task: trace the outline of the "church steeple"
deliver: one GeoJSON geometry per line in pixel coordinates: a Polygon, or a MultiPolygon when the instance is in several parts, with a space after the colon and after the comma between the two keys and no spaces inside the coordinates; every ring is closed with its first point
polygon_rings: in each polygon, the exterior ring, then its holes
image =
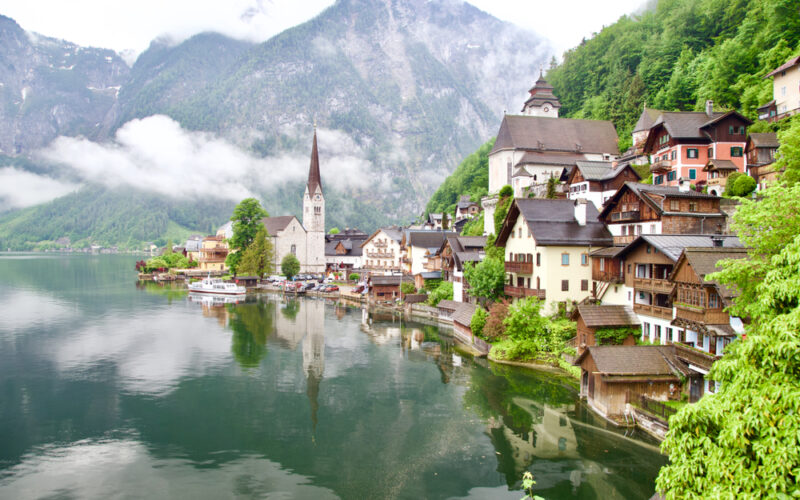
{"type": "Polygon", "coordinates": [[[558,117],[558,110],[561,106],[559,100],[553,93],[553,87],[543,78],[543,70],[540,68],[540,75],[533,87],[529,90],[530,96],[523,106],[522,113],[526,115],[537,116],[558,117]]]}
{"type": "Polygon", "coordinates": [[[309,194],[315,194],[318,188],[320,193],[322,192],[321,179],[319,167],[318,149],[317,144],[316,127],[314,132],[308,181],[307,186],[309,194]]]}

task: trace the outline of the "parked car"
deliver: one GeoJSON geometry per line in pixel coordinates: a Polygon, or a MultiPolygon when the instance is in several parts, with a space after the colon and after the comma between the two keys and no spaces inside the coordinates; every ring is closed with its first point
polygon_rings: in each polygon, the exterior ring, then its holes
{"type": "Polygon", "coordinates": [[[363,285],[359,285],[352,290],[352,293],[360,293],[364,290],[365,286],[363,285]]]}
{"type": "Polygon", "coordinates": [[[312,290],[315,286],[316,285],[312,282],[310,282],[303,285],[303,289],[306,291],[308,291],[312,290]]]}
{"type": "Polygon", "coordinates": [[[326,293],[337,292],[339,291],[339,287],[335,285],[328,285],[328,286],[326,289],[326,293]]]}

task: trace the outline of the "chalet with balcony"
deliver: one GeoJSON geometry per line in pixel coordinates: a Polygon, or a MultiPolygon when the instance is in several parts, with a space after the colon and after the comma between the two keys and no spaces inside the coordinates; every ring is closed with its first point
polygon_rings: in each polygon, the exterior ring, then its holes
{"type": "Polygon", "coordinates": [[[400,245],[403,259],[401,263],[403,272],[416,276],[417,274],[428,271],[440,271],[441,267],[436,268],[436,264],[439,251],[447,237],[452,236],[457,236],[457,233],[438,230],[405,230],[402,234],[400,245]]]}
{"type": "Polygon", "coordinates": [[[795,114],[800,110],[800,56],[794,56],[783,64],[763,77],[764,78],[773,78],[773,99],[768,103],[758,107],[759,119],[773,122],[795,114]]]}
{"type": "Polygon", "coordinates": [[[413,279],[409,276],[403,276],[399,275],[374,275],[369,277],[367,282],[369,289],[369,300],[377,302],[384,302],[393,301],[401,298],[401,283],[406,282],[413,283],[413,279]]]}
{"type": "Polygon", "coordinates": [[[611,305],[629,305],[630,301],[627,296],[627,290],[625,286],[625,275],[622,260],[618,256],[625,246],[612,246],[599,249],[589,254],[592,270],[592,297],[595,302],[611,305]]]}
{"type": "Polygon", "coordinates": [[[589,254],[597,249],[610,246],[613,240],[605,226],[597,220],[597,209],[585,200],[518,198],[513,201],[496,241],[496,245],[505,249],[505,268],[507,277],[506,294],[516,299],[529,296],[537,297],[545,302],[545,310],[566,306],[590,297],[592,288],[589,254]]]}
{"type": "Polygon", "coordinates": [[[695,185],[705,185],[708,173],[702,169],[711,160],[730,160],[740,172],[746,172],[746,163],[744,155],[747,128],[752,122],[736,111],[714,112],[712,102],[707,100],[705,112],[662,112],[649,131],[643,151],[651,156],[651,169],[654,185],[678,186],[679,180],[684,179],[695,185]]]}
{"type": "Polygon", "coordinates": [[[595,411],[606,418],[619,421],[623,420],[627,404],[634,400],[666,401],[680,399],[682,385],[681,381],[687,374],[686,366],[676,355],[676,347],[670,346],[623,345],[625,346],[588,346],[573,364],[581,368],[580,395],[586,398],[588,405],[595,411]]]}
{"type": "Polygon", "coordinates": [[[599,211],[606,201],[615,194],[618,189],[626,182],[640,182],[640,175],[628,164],[616,165],[612,162],[597,162],[579,161],[566,173],[566,183],[568,187],[567,198],[572,200],[581,199],[587,199],[593,203],[599,211]]]}
{"type": "Polygon", "coordinates": [[[776,133],[752,133],[748,135],[745,149],[749,173],[757,182],[758,190],[764,189],[767,185],[776,181],[780,173],[773,166],[776,157],[777,151],[780,145],[778,141],[776,133]]]}
{"type": "Polygon", "coordinates": [[[674,311],[672,296],[675,286],[670,277],[681,254],[686,247],[705,248],[719,248],[726,250],[738,251],[742,249],[742,244],[736,236],[711,235],[642,235],[620,252],[616,257],[622,261],[625,272],[625,280],[624,284],[627,295],[627,303],[639,317],[642,327],[642,338],[653,343],[664,344],[680,340],[679,329],[673,326],[674,311]]]}
{"type": "Polygon", "coordinates": [[[671,295],[675,310],[674,318],[671,323],[678,332],[678,337],[674,342],[680,348],[679,356],[686,360],[693,374],[692,384],[690,388],[690,400],[697,400],[705,392],[715,392],[715,382],[703,380],[714,361],[720,357],[725,347],[743,333],[743,323],[739,318],[731,317],[725,309],[736,295],[736,291],[706,277],[710,274],[720,270],[719,262],[726,259],[748,259],[747,249],[743,248],[713,246],[709,248],[688,247],[681,253],[669,278],[674,284],[674,289],[671,295]]]}
{"type": "Polygon", "coordinates": [[[471,201],[469,195],[462,195],[459,200],[456,206],[456,222],[474,217],[480,213],[481,209],[479,203],[471,201]]]}
{"type": "Polygon", "coordinates": [[[600,220],[606,224],[614,237],[614,243],[622,245],[630,243],[641,234],[713,234],[721,231],[725,226],[726,215],[720,210],[720,197],[700,193],[680,187],[662,186],[627,182],[608,201],[599,214],[600,220]]]}
{"type": "Polygon", "coordinates": [[[367,235],[362,238],[350,238],[332,239],[328,240],[326,235],[325,255],[326,259],[326,272],[337,271],[347,271],[362,268],[362,263],[363,249],[361,245],[366,241],[367,235]]]}
{"type": "Polygon", "coordinates": [[[703,170],[706,174],[707,178],[707,193],[716,196],[722,196],[726,189],[728,176],[734,172],[740,171],[737,166],[732,160],[709,159],[703,170]]]}
{"type": "MultiPolygon", "coordinates": [[[[625,329],[634,328],[639,329],[640,321],[630,306],[620,305],[604,305],[582,304],[577,306],[571,317],[577,322],[577,330],[574,344],[578,357],[589,347],[603,344],[597,341],[596,332],[600,329],[625,329]]],[[[619,345],[636,345],[636,336],[630,333],[619,345]]]]}
{"type": "Polygon", "coordinates": [[[402,269],[401,264],[402,255],[401,252],[401,242],[403,238],[403,231],[396,227],[385,227],[377,230],[371,235],[361,244],[362,254],[362,267],[365,269],[374,273],[390,273],[395,272],[400,273],[402,269]]]}
{"type": "Polygon", "coordinates": [[[464,280],[464,266],[468,263],[478,264],[485,256],[486,236],[448,236],[444,242],[439,252],[442,264],[442,280],[453,282],[454,302],[474,302],[473,298],[468,295],[469,284],[464,280]]]}
{"type": "Polygon", "coordinates": [[[225,236],[208,236],[203,238],[200,250],[200,257],[198,261],[198,269],[205,271],[223,271],[227,269],[225,262],[229,252],[229,248],[224,237],[225,236]]]}

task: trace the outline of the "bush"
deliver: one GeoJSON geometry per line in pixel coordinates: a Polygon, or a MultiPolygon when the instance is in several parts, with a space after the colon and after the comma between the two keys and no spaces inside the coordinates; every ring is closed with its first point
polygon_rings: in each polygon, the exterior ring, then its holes
{"type": "Polygon", "coordinates": [[[504,185],[500,190],[499,192],[499,196],[500,198],[509,197],[513,195],[513,190],[512,186],[508,185],[504,185]]]}
{"type": "Polygon", "coordinates": [[[742,197],[747,196],[753,192],[757,186],[756,180],[751,177],[746,175],[742,175],[741,177],[737,178],[735,182],[732,191],[732,195],[742,197]]]}
{"type": "Polygon", "coordinates": [[[404,295],[411,294],[415,294],[416,290],[414,283],[413,283],[405,281],[400,284],[401,293],[404,295]]]}
{"type": "Polygon", "coordinates": [[[354,281],[358,281],[360,277],[361,276],[357,273],[351,273],[349,276],[349,280],[354,281]]]}
{"type": "Polygon", "coordinates": [[[429,296],[428,301],[429,305],[434,306],[438,305],[441,300],[453,300],[453,284],[450,282],[442,282],[439,287],[432,291],[429,296]]]}
{"type": "Polygon", "coordinates": [[[726,184],[726,188],[724,194],[724,196],[728,197],[732,196],[736,196],[734,193],[736,180],[746,175],[741,172],[736,171],[730,174],[727,179],[726,184]]]}
{"type": "Polygon", "coordinates": [[[473,334],[482,337],[484,328],[488,317],[488,312],[482,308],[480,306],[474,313],[471,319],[470,326],[473,334]]]}
{"type": "Polygon", "coordinates": [[[488,312],[488,316],[483,327],[483,338],[490,341],[496,340],[505,335],[505,330],[504,321],[507,316],[510,303],[508,300],[502,300],[492,304],[488,312]]]}

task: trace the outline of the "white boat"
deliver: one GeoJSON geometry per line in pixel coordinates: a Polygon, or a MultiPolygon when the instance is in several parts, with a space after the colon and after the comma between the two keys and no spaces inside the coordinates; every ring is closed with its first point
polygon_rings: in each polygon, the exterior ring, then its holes
{"type": "Polygon", "coordinates": [[[246,288],[232,283],[225,282],[219,278],[213,278],[209,276],[198,282],[188,284],[189,291],[193,293],[203,293],[219,295],[242,295],[246,294],[246,288]]]}

